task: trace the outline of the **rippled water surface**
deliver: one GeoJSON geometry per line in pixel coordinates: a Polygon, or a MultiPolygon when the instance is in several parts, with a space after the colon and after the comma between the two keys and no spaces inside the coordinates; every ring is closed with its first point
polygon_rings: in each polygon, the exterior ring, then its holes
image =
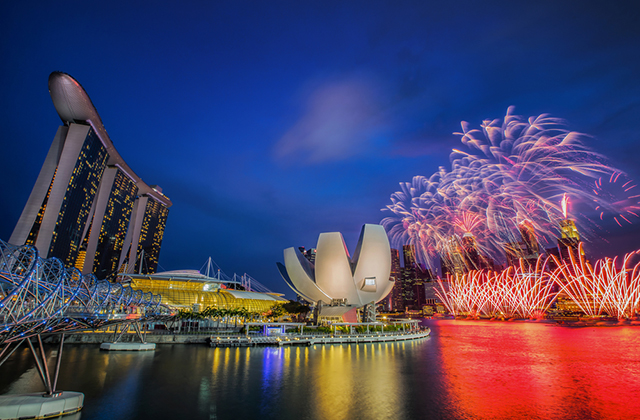
{"type": "MultiPolygon", "coordinates": [[[[99,419],[345,419],[640,419],[640,326],[570,328],[534,323],[428,320],[424,323],[433,329],[431,338],[401,343],[319,346],[312,347],[211,349],[203,345],[158,345],[156,352],[101,352],[96,345],[65,345],[59,389],[84,392],[85,406],[81,413],[64,418],[99,419]]],[[[43,389],[28,350],[20,349],[0,369],[0,393],[36,392],[43,389]]]]}

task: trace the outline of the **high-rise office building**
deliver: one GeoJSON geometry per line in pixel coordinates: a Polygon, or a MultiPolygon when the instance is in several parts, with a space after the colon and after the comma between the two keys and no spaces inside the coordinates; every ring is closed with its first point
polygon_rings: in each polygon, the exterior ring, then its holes
{"type": "MultiPolygon", "coordinates": [[[[450,236],[444,245],[441,257],[441,271],[444,277],[450,276],[453,278],[458,278],[470,271],[475,270],[495,270],[495,263],[493,259],[481,253],[476,239],[472,233],[467,232],[460,238],[457,234],[450,236]]],[[[427,278],[434,278],[433,274],[429,273],[427,278]]]]}
{"type": "Polygon", "coordinates": [[[114,274],[125,260],[134,263],[138,271],[151,274],[156,270],[168,209],[172,204],[159,187],[146,185],[130,168],[116,150],[103,125],[100,117],[86,92],[76,80],[64,73],[54,71],[49,78],[49,90],[55,107],[63,123],[58,129],[30,196],[10,239],[10,243],[35,245],[43,258],[57,257],[67,266],[76,266],[84,273],[95,273],[100,279],[114,274]]]}
{"type": "Polygon", "coordinates": [[[535,266],[540,255],[540,247],[534,225],[528,220],[524,220],[518,224],[518,230],[521,237],[521,241],[506,243],[504,247],[507,265],[508,266],[518,266],[522,263],[523,267],[529,269],[535,266]]]}
{"type": "Polygon", "coordinates": [[[475,237],[469,232],[468,232],[463,235],[461,241],[461,245],[463,256],[463,260],[467,270],[477,270],[481,269],[481,255],[480,255],[475,237]]]}
{"type": "Polygon", "coordinates": [[[425,282],[433,277],[429,271],[417,263],[414,245],[403,245],[404,266],[402,270],[403,297],[405,306],[412,309],[421,310],[425,303],[425,282]]]}
{"type": "Polygon", "coordinates": [[[572,256],[577,259],[580,253],[584,257],[584,251],[579,246],[581,242],[579,233],[574,221],[570,219],[564,219],[560,221],[560,228],[561,236],[558,240],[558,248],[561,260],[570,260],[572,256]]]}
{"type": "Polygon", "coordinates": [[[404,311],[405,308],[404,303],[403,294],[402,271],[400,263],[399,251],[396,249],[391,249],[391,266],[390,277],[394,280],[394,285],[390,294],[391,304],[391,310],[398,311],[404,311]]]}
{"type": "Polygon", "coordinates": [[[304,249],[306,248],[302,246],[300,247],[298,247],[298,248],[304,257],[312,264],[316,263],[315,262],[316,255],[317,251],[314,247],[308,250],[304,249]]]}
{"type": "Polygon", "coordinates": [[[516,267],[520,265],[520,261],[527,252],[526,245],[521,241],[504,244],[504,248],[507,266],[512,266],[516,267]]]}
{"type": "Polygon", "coordinates": [[[450,275],[450,276],[455,277],[459,276],[468,271],[467,262],[465,258],[465,249],[462,240],[456,235],[451,235],[445,243],[444,251],[441,257],[441,269],[444,276],[450,275]]]}
{"type": "Polygon", "coordinates": [[[391,249],[391,268],[390,277],[395,281],[390,297],[390,302],[391,310],[402,312],[406,310],[421,310],[427,303],[427,297],[426,292],[428,288],[432,288],[431,282],[435,281],[435,277],[431,269],[428,269],[416,261],[416,250],[414,245],[403,245],[402,254],[397,249],[391,249]],[[404,266],[399,265],[402,259],[404,266]]]}
{"type": "Polygon", "coordinates": [[[408,244],[410,245],[403,245],[403,257],[404,267],[406,268],[410,268],[414,269],[417,265],[415,255],[415,249],[414,245],[408,244]]]}
{"type": "Polygon", "coordinates": [[[532,257],[536,259],[539,255],[540,248],[538,242],[537,236],[533,224],[530,220],[524,220],[519,224],[518,228],[520,232],[524,245],[525,245],[528,256],[532,257]]]}

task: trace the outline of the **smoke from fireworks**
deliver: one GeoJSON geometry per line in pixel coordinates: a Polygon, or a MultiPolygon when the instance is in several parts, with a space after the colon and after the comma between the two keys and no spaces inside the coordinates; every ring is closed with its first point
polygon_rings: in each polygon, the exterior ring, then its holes
{"type": "MultiPolygon", "coordinates": [[[[522,240],[517,227],[524,223],[533,228],[538,241],[545,246],[557,237],[559,221],[567,217],[563,212],[562,203],[566,206],[568,198],[575,202],[593,203],[600,217],[613,214],[618,223],[627,222],[640,211],[635,185],[620,171],[608,165],[605,158],[586,147],[583,141],[585,135],[567,130],[562,120],[543,115],[527,119],[512,114],[514,108],[510,106],[504,119],[484,120],[479,128],[471,128],[467,122],[462,123],[461,141],[468,150],[454,149],[450,156],[451,170],[440,167],[431,177],[415,176],[411,182],[400,183],[401,190],[391,195],[391,203],[386,209],[394,214],[381,220],[394,244],[414,244],[419,261],[433,267],[437,266],[437,259],[451,254],[451,244],[459,243],[462,236],[473,235],[480,252],[499,260],[504,256],[504,245],[522,240]],[[616,186],[617,191],[610,194],[610,184],[616,186]]],[[[586,216],[577,216],[578,224],[587,222],[586,216]]]]}

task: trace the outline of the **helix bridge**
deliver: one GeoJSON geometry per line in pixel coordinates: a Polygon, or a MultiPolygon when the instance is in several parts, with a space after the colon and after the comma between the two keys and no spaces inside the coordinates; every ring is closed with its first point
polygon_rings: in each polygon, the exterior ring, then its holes
{"type": "Polygon", "coordinates": [[[36,359],[38,369],[49,393],[54,392],[59,366],[59,354],[55,377],[52,383],[48,370],[41,336],[60,335],[60,353],[65,334],[97,329],[114,325],[122,324],[123,330],[133,325],[140,336],[140,322],[167,318],[173,315],[171,309],[161,304],[161,295],[147,293],[105,280],[97,280],[93,274],[82,274],[77,268],[66,268],[58,258],[43,259],[36,248],[28,245],[16,246],[0,240],[0,364],[1,366],[22,343],[27,343],[36,359]],[[35,350],[32,338],[40,348],[40,358],[35,350]]]}

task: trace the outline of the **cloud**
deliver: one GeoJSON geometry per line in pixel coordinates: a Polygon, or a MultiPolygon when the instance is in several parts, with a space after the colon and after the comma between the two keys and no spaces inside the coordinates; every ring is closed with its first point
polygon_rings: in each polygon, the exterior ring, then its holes
{"type": "Polygon", "coordinates": [[[336,82],[327,83],[315,89],[307,98],[305,113],[279,140],[274,147],[274,157],[281,161],[297,161],[304,164],[315,164],[343,160],[368,152],[374,143],[381,130],[382,120],[376,93],[372,85],[363,80],[349,79],[336,82]]]}

